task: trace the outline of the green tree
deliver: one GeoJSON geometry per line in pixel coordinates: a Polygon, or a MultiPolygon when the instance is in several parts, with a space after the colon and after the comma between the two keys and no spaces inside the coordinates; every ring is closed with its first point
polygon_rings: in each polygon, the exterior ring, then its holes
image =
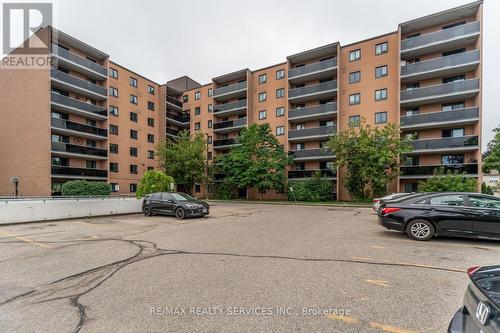
{"type": "Polygon", "coordinates": [[[254,188],[259,192],[261,200],[264,192],[270,189],[279,190],[284,190],[284,186],[286,182],[285,167],[293,163],[293,159],[285,153],[279,142],[273,134],[269,124],[266,123],[261,125],[253,124],[242,130],[237,140],[238,145],[217,159],[217,165],[219,170],[225,174],[224,182],[231,188],[243,189],[254,188]]]}
{"type": "Polygon", "coordinates": [[[477,180],[471,177],[467,177],[465,173],[461,174],[456,169],[453,173],[450,169],[446,173],[444,168],[439,168],[434,170],[433,175],[425,181],[419,182],[418,189],[419,192],[477,192],[477,180]]]}
{"type": "Polygon", "coordinates": [[[483,173],[489,173],[493,170],[500,170],[500,127],[493,130],[495,134],[493,139],[487,144],[487,149],[483,156],[483,160],[482,169],[483,173]]]}
{"type": "Polygon", "coordinates": [[[481,193],[484,194],[494,195],[494,192],[492,188],[484,182],[482,182],[481,187],[481,193]]]}
{"type": "Polygon", "coordinates": [[[351,195],[355,198],[361,199],[368,197],[367,192],[371,192],[371,196],[384,194],[387,190],[387,184],[396,177],[399,171],[399,158],[401,154],[411,151],[410,139],[406,137],[401,138],[400,132],[396,125],[390,124],[382,127],[366,125],[363,120],[358,127],[351,127],[332,136],[327,145],[336,155],[335,166],[345,169],[346,173],[343,179],[344,184],[351,195]]]}
{"type": "Polygon", "coordinates": [[[146,196],[148,194],[156,192],[168,192],[171,188],[171,184],[174,184],[174,179],[161,171],[155,170],[150,170],[145,172],[138,186],[136,193],[136,197],[139,198],[146,196]]]}
{"type": "Polygon", "coordinates": [[[186,131],[182,131],[176,140],[168,138],[160,142],[156,147],[156,154],[161,167],[164,172],[174,178],[177,184],[183,187],[185,192],[191,193],[193,186],[197,183],[204,183],[207,178],[206,147],[207,147],[203,133],[199,132],[192,136],[186,131]]]}

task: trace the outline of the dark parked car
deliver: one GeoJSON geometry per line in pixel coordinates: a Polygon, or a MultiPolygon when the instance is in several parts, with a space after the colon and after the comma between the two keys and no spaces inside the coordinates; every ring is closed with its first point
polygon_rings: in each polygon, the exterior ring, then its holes
{"type": "Polygon", "coordinates": [[[157,193],[153,193],[148,195],[143,199],[142,208],[144,215],[149,216],[157,214],[173,215],[180,219],[188,217],[195,217],[204,216],[209,214],[209,205],[205,202],[194,198],[184,193],[176,192],[159,192],[157,193]]]}
{"type": "Polygon", "coordinates": [[[477,332],[489,333],[500,332],[500,266],[492,266],[488,267],[472,267],[467,271],[471,281],[468,286],[465,293],[463,307],[458,310],[451,321],[448,329],[448,333],[479,333],[477,332]]]}
{"type": "Polygon", "coordinates": [[[439,235],[444,236],[451,236],[500,239],[500,199],[493,196],[474,193],[441,192],[439,193],[421,193],[382,202],[378,214],[378,220],[381,225],[389,229],[406,232],[411,239],[424,241],[439,235]]]}

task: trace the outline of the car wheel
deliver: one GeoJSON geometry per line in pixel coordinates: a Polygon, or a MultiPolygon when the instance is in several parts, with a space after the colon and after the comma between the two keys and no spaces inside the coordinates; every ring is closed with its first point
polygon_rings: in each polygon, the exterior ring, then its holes
{"type": "Polygon", "coordinates": [[[175,211],[175,216],[179,219],[184,219],[185,217],[185,212],[183,208],[177,208],[175,211]]]}
{"type": "Polygon", "coordinates": [[[420,241],[428,241],[433,237],[435,233],[435,229],[433,225],[429,221],[423,220],[415,220],[408,223],[406,230],[407,235],[412,239],[420,241]]]}
{"type": "Polygon", "coordinates": [[[143,211],[144,215],[147,216],[151,216],[152,214],[151,210],[149,206],[144,206],[143,211]]]}

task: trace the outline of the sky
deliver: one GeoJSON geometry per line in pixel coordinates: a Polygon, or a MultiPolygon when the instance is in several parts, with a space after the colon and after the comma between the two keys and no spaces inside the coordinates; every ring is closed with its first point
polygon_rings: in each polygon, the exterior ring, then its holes
{"type": "MultiPolygon", "coordinates": [[[[396,30],[399,23],[470,2],[466,0],[420,0],[416,1],[376,0],[202,0],[54,0],[54,23],[55,27],[109,54],[111,60],[159,83],[186,75],[203,84],[210,82],[212,77],[244,68],[255,69],[286,61],[286,56],[312,48],[338,41],[343,45],[396,30]]],[[[484,0],[483,62],[483,147],[492,137],[492,129],[500,125],[500,110],[494,100],[494,95],[500,94],[499,77],[500,71],[500,0],[484,0]]]]}

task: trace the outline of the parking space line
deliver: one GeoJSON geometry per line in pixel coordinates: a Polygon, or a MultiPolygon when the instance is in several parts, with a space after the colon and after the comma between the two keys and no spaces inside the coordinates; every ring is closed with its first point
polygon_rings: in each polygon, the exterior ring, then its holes
{"type": "Polygon", "coordinates": [[[389,325],[382,324],[375,322],[370,322],[369,325],[370,327],[381,330],[384,332],[393,333],[417,333],[416,331],[404,329],[397,327],[389,325]]]}
{"type": "Polygon", "coordinates": [[[389,287],[388,281],[378,280],[372,280],[366,279],[365,281],[368,283],[376,285],[385,287],[389,287]]]}
{"type": "Polygon", "coordinates": [[[336,321],[342,322],[351,325],[358,325],[373,328],[379,330],[383,332],[392,333],[418,333],[417,331],[405,329],[398,327],[390,325],[383,324],[375,322],[370,322],[352,317],[335,315],[333,314],[326,314],[325,316],[329,319],[336,321]]]}
{"type": "Polygon", "coordinates": [[[345,322],[351,324],[358,324],[360,323],[358,319],[352,317],[336,315],[332,314],[326,314],[326,317],[333,320],[345,322]]]}
{"type": "Polygon", "coordinates": [[[45,244],[42,244],[25,237],[11,233],[0,231],[0,235],[2,235],[6,236],[10,238],[14,238],[33,245],[43,248],[51,248],[51,247],[45,244]]]}

